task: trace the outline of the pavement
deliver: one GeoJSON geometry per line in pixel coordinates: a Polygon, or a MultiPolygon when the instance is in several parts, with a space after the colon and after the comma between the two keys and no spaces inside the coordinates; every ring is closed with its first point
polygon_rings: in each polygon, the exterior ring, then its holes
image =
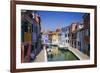
{"type": "Polygon", "coordinates": [[[67,49],[71,51],[81,60],[86,60],[90,59],[89,56],[88,56],[85,54],[81,52],[77,49],[70,47],[67,49]]]}
{"type": "Polygon", "coordinates": [[[47,60],[47,56],[45,46],[38,55],[37,55],[35,60],[33,61],[36,62],[46,62],[47,60]]]}

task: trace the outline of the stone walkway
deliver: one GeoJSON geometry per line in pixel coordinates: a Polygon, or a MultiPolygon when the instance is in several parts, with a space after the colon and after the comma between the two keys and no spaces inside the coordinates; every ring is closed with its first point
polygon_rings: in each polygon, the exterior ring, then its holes
{"type": "Polygon", "coordinates": [[[74,53],[80,60],[86,60],[90,59],[87,55],[81,52],[77,49],[71,47],[67,48],[74,53]]]}
{"type": "Polygon", "coordinates": [[[46,49],[44,47],[38,55],[37,55],[35,60],[33,61],[36,62],[43,62],[47,61],[46,49]]]}

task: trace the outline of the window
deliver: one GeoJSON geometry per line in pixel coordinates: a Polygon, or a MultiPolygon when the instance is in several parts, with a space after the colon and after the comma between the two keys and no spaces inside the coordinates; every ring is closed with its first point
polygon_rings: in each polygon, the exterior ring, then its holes
{"type": "Polygon", "coordinates": [[[80,42],[78,42],[78,46],[80,46],[80,42]]]}
{"type": "Polygon", "coordinates": [[[67,34],[65,34],[65,37],[67,37],[67,34]]]}
{"type": "Polygon", "coordinates": [[[69,44],[69,39],[68,42],[69,44]]]}
{"type": "Polygon", "coordinates": [[[67,39],[66,42],[67,44],[67,39]]]}
{"type": "Polygon", "coordinates": [[[76,49],[76,40],[74,43],[76,49]]]}
{"type": "Polygon", "coordinates": [[[69,38],[69,34],[68,32],[68,36],[69,38]]]}

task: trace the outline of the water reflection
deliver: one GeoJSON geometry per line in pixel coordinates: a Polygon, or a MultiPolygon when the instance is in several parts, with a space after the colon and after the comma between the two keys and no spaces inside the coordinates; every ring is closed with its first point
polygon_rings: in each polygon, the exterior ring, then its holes
{"type": "Polygon", "coordinates": [[[59,61],[72,60],[79,60],[72,52],[67,49],[61,48],[60,48],[56,45],[49,45],[47,48],[47,57],[48,61],[59,61]]]}

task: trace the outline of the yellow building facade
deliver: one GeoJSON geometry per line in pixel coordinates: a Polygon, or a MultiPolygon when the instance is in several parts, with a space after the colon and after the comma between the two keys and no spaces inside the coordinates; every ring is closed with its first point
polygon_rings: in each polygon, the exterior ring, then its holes
{"type": "Polygon", "coordinates": [[[57,45],[59,42],[59,36],[57,32],[53,32],[52,35],[52,44],[53,44],[57,45]]]}

